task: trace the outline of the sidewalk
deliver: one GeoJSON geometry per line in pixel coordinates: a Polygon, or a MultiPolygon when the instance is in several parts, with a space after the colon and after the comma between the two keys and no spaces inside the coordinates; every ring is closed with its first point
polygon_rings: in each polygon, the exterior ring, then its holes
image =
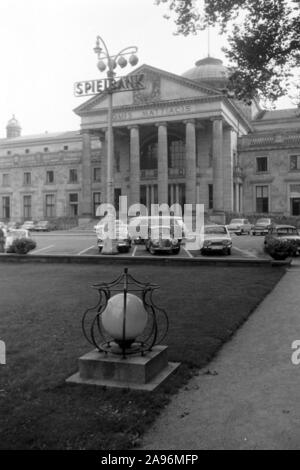
{"type": "Polygon", "coordinates": [[[239,449],[286,449],[295,450],[300,448],[300,366],[294,366],[291,361],[292,352],[291,345],[295,340],[300,340],[300,268],[296,266],[290,268],[272,293],[267,297],[230,342],[226,344],[215,360],[196,377],[191,380],[187,387],[179,392],[145,436],[142,445],[142,449],[165,450],[239,449]]]}

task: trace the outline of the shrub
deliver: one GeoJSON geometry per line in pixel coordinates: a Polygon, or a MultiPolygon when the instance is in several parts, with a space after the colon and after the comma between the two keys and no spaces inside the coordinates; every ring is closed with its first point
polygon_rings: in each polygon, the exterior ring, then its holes
{"type": "Polygon", "coordinates": [[[294,256],[295,255],[297,251],[297,247],[294,241],[293,240],[277,239],[273,239],[269,240],[267,246],[266,245],[266,250],[274,260],[283,260],[290,256],[294,256]]]}
{"type": "Polygon", "coordinates": [[[9,251],[19,254],[26,254],[30,251],[36,248],[36,243],[34,240],[25,238],[21,238],[14,240],[11,246],[11,250],[9,251]]]}

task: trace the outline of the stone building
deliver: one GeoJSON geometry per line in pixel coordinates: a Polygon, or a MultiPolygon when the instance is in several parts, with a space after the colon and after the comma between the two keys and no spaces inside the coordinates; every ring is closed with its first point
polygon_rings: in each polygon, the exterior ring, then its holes
{"type": "MultiPolygon", "coordinates": [[[[113,94],[114,166],[114,194],[117,207],[119,195],[128,195],[129,204],[140,202],[149,207],[151,203],[203,203],[207,212],[220,214],[224,212],[251,213],[278,213],[300,215],[300,113],[298,109],[263,111],[256,100],[249,106],[235,100],[226,90],[228,71],[220,60],[209,57],[197,62],[195,66],[180,76],[144,64],[132,73],[144,73],[146,89],[135,91],[124,91],[113,94]]],[[[67,216],[93,217],[100,202],[106,202],[106,168],[107,96],[100,93],[77,107],[74,112],[81,117],[81,131],[22,137],[20,124],[14,117],[8,122],[6,139],[0,139],[0,218],[13,220],[42,219],[67,216]]]]}

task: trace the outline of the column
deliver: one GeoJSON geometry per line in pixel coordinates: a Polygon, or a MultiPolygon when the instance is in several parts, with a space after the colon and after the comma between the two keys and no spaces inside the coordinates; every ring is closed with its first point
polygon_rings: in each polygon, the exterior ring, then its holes
{"type": "Polygon", "coordinates": [[[91,141],[89,132],[85,131],[82,136],[82,194],[81,211],[80,216],[85,217],[92,217],[92,202],[91,179],[91,141]]]}
{"type": "Polygon", "coordinates": [[[235,205],[236,205],[235,209],[238,214],[240,211],[240,192],[239,185],[240,187],[239,183],[236,182],[235,187],[235,205]]]}
{"type": "Polygon", "coordinates": [[[197,174],[196,163],[196,141],[195,120],[189,120],[185,122],[186,126],[186,177],[185,175],[186,183],[186,204],[196,204],[196,178],[197,174]]]}
{"type": "Polygon", "coordinates": [[[151,188],[148,184],[146,187],[146,206],[148,210],[150,209],[151,201],[151,188]]]}
{"type": "Polygon", "coordinates": [[[236,145],[236,138],[234,130],[230,127],[226,127],[224,130],[223,149],[223,173],[224,177],[223,181],[224,205],[224,210],[230,212],[234,211],[233,179],[234,181],[234,159],[233,155],[234,151],[234,145],[236,145]]]}
{"type": "Polygon", "coordinates": [[[175,203],[174,198],[174,190],[175,186],[176,185],[172,184],[170,186],[170,205],[173,205],[175,203]]]}
{"type": "Polygon", "coordinates": [[[181,201],[179,199],[179,184],[176,184],[175,189],[175,203],[179,204],[181,201]]]}
{"type": "Polygon", "coordinates": [[[155,189],[154,185],[151,185],[151,204],[155,204],[155,189]]]}
{"type": "Polygon", "coordinates": [[[140,127],[136,126],[129,127],[130,131],[130,204],[136,204],[140,203],[140,143],[139,128],[140,127]]]}
{"type": "Polygon", "coordinates": [[[158,130],[158,203],[161,204],[165,203],[168,204],[168,157],[167,126],[166,122],[157,124],[158,130]]]}
{"type": "Polygon", "coordinates": [[[244,210],[243,203],[243,184],[240,184],[240,194],[239,192],[240,199],[239,197],[240,203],[240,211],[242,214],[244,210]]]}
{"type": "Polygon", "coordinates": [[[220,212],[224,212],[223,187],[223,127],[223,122],[221,117],[213,119],[212,131],[213,131],[212,141],[213,163],[213,192],[214,196],[213,201],[213,207],[214,211],[220,212]]]}

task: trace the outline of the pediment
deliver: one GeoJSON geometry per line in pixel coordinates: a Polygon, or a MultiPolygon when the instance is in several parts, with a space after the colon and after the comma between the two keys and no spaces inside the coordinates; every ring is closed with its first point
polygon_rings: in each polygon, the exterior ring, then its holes
{"type": "MultiPolygon", "coordinates": [[[[212,88],[205,87],[186,78],[146,65],[143,65],[127,76],[139,73],[144,73],[145,89],[141,90],[116,92],[113,95],[113,107],[118,108],[124,106],[141,106],[181,99],[202,98],[221,94],[221,92],[212,88]]],[[[104,92],[94,96],[74,110],[75,114],[82,115],[97,112],[107,109],[108,105],[108,97],[104,92]]]]}

